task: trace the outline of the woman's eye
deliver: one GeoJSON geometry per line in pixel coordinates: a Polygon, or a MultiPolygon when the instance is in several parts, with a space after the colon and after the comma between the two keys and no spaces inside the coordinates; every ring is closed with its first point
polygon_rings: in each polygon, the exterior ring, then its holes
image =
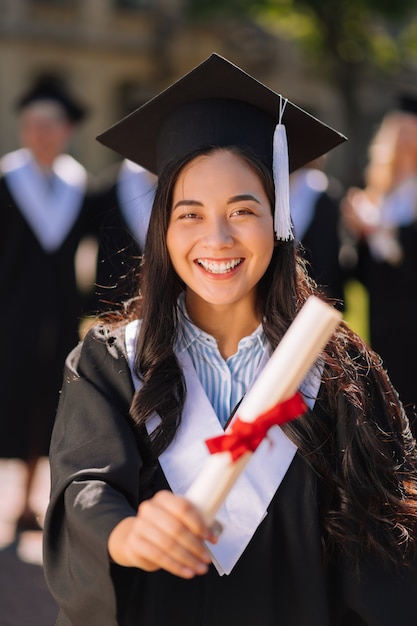
{"type": "Polygon", "coordinates": [[[232,214],[233,215],[239,216],[250,215],[254,213],[252,209],[248,208],[238,208],[240,209],[235,209],[232,214]]]}
{"type": "Polygon", "coordinates": [[[196,213],[188,212],[189,213],[185,213],[180,216],[180,219],[184,220],[185,219],[194,219],[198,217],[198,216],[196,213]]]}

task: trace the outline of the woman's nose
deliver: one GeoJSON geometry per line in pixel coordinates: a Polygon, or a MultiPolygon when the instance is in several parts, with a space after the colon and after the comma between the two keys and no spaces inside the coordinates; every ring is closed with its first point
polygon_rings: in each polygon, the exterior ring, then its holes
{"type": "Polygon", "coordinates": [[[206,230],[204,235],[205,245],[215,247],[221,247],[233,245],[234,240],[231,227],[226,219],[212,219],[207,222],[206,230]]]}

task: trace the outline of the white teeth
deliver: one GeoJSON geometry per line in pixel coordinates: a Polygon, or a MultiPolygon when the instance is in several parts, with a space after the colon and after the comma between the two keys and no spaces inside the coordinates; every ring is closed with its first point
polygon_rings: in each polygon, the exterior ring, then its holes
{"type": "Polygon", "coordinates": [[[241,259],[236,259],[226,262],[217,263],[213,261],[206,261],[202,259],[198,259],[197,261],[199,265],[200,265],[207,271],[216,274],[223,274],[228,272],[241,263],[241,259]]]}

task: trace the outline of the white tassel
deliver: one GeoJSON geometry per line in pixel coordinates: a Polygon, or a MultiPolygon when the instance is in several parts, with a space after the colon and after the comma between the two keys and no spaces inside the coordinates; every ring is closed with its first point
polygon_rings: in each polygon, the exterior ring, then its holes
{"type": "Polygon", "coordinates": [[[278,240],[288,241],[294,239],[291,221],[289,195],[289,163],[287,138],[285,125],[282,122],[282,118],[288,99],[283,99],[280,95],[280,102],[279,121],[275,129],[273,140],[273,174],[275,189],[275,200],[274,229],[278,240]]]}

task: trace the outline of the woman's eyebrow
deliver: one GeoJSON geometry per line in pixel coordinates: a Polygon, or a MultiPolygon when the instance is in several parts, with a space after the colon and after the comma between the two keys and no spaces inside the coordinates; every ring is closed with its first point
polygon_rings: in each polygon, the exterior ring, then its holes
{"type": "MultiPolygon", "coordinates": [[[[243,201],[253,201],[259,204],[261,203],[256,197],[251,194],[238,194],[240,195],[233,196],[227,200],[227,204],[232,204],[243,201]]],[[[203,203],[199,201],[191,199],[181,199],[173,206],[173,210],[179,207],[184,206],[203,206],[203,203]]]]}
{"type": "Polygon", "coordinates": [[[239,194],[228,199],[227,204],[232,204],[237,202],[246,201],[253,201],[259,204],[260,204],[260,200],[251,194],[239,194]]]}
{"type": "Polygon", "coordinates": [[[173,206],[173,210],[181,206],[202,206],[204,205],[200,202],[196,200],[188,199],[182,199],[178,201],[177,201],[175,205],[173,206]]]}

